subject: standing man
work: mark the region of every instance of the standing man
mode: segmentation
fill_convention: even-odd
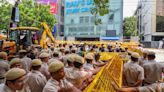
[[[158,49],[162,49],[164,41],[163,39],[159,41],[159,45]]]
[[[43,92],[82,92],[75,87],[63,77],[65,76],[64,69],[64,64],[62,62],[58,61],[55,62],[53,62],[50,64],[48,69],[51,75],[51,79],[49,79],[47,83],[46,84],[46,85],[43,90]]]
[[[124,86],[133,87],[137,87],[142,85],[142,82],[144,78],[144,70],[140,65],[139,67],[138,60],[139,56],[140,57],[138,53],[134,52],[131,54],[131,61],[125,64],[124,67],[123,73],[123,77],[124,83],[123,81]]]
[[[40,56],[39,56],[42,62],[41,69],[40,68],[41,73],[45,76],[47,80],[50,78],[50,75],[48,71],[48,64],[49,58],[49,54],[44,52],[45,53],[41,53]]]
[[[4,59],[6,56],[7,58],[7,53],[3,52],[0,52],[0,84],[3,83],[4,83],[5,79],[5,74],[9,69],[9,65]]]
[[[148,63],[144,64],[143,66],[145,74],[144,85],[149,85],[155,83],[160,80],[161,80],[162,69],[164,68],[164,64],[163,63],[159,63],[155,61],[155,57],[156,57],[154,52],[149,52],[148,55]]]
[[[20,56],[23,67],[24,71],[25,69],[27,73],[30,71],[31,63],[32,60],[31,59],[27,57],[27,51],[25,50],[20,50],[19,52],[19,56]]]
[[[10,66],[10,70],[12,68],[21,68],[22,69],[23,68],[22,63],[20,58],[14,58],[9,62]]]
[[[47,81],[46,78],[39,70],[40,69],[42,64],[41,60],[37,59],[34,59],[32,62],[32,64],[31,69],[32,69],[30,73],[28,74],[28,78],[27,82],[32,92],[42,92],[44,87],[45,86]]]

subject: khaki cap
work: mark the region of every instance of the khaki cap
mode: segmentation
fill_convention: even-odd
[[[139,58],[140,56],[138,53],[134,52],[130,55],[134,58]]]
[[[71,54],[67,56],[67,60],[71,62],[74,62],[75,60],[75,54]]]
[[[13,68],[9,70],[5,75],[6,80],[14,80],[19,78],[25,75],[26,73],[26,71],[22,69],[18,68]]]
[[[19,53],[26,53],[28,51],[24,50],[19,50]]]
[[[150,52],[149,50],[148,55],[155,55],[155,52],[151,51]]]
[[[86,63],[84,61],[84,58],[78,55],[75,56],[75,61],[73,62],[77,62],[82,64]]]
[[[59,54],[59,51],[55,50],[54,49],[53,54]]]
[[[93,54],[92,53],[88,53],[85,57],[85,59],[88,59],[93,60],[94,58]]]
[[[56,62],[52,62],[49,66],[48,69],[50,73],[52,73],[56,72],[61,69],[64,68],[64,64],[60,61],[54,61]]]
[[[57,59],[51,59],[48,61],[48,65],[49,65],[53,62],[58,62],[60,60]],[[60,61],[60,62],[61,62],[62,61]]]
[[[39,56],[40,58],[44,58],[49,57],[49,54],[44,52],[43,54],[42,52]]]
[[[41,50],[41,53],[48,53],[49,51],[45,49]]]
[[[0,57],[3,57],[1,58],[7,57],[7,53],[5,52],[0,52]]]
[[[32,66],[38,66],[42,65],[42,63],[40,59],[35,59],[33,60],[32,61]]]
[[[124,51],[125,51],[125,48],[121,47],[121,50]]]
[[[148,54],[150,52],[147,50],[143,50],[143,54]]]
[[[78,49],[75,47],[74,47],[70,50],[75,51]]]
[[[21,59],[19,58],[14,58],[10,61],[9,65],[10,63],[10,66],[17,64],[20,64],[21,63]]]

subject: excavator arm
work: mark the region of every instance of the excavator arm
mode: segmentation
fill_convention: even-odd
[[[46,41],[47,37],[47,36],[51,39],[52,43],[55,43],[55,38],[53,36],[51,31],[48,26],[45,22],[42,22],[41,25],[42,26],[44,30],[40,41],[40,45],[44,48],[47,48],[47,39]]]

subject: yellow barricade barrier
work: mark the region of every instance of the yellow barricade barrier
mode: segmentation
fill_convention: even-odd
[[[120,57],[117,53],[113,53],[115,54],[107,66],[102,67],[102,68],[99,72],[95,77],[95,78],[91,83],[83,92],[116,92],[111,84],[111,82],[115,82],[120,88],[122,85],[122,76],[123,66],[123,62]]]
[[[101,52],[100,55],[100,60],[103,61],[108,61],[112,59],[115,54],[110,52]]]

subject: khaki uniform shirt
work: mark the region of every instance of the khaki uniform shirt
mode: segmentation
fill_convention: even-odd
[[[29,86],[32,92],[42,92],[44,87],[45,86],[47,81],[44,75],[39,71],[32,70],[27,76],[28,76],[27,83]]]
[[[142,87],[139,87],[139,92],[164,92],[164,83],[156,83],[154,84]]]
[[[25,57],[21,59],[24,71],[25,69],[27,73],[31,70],[30,69],[32,61],[31,59],[25,56]]]
[[[51,78],[50,77],[50,73],[48,71],[48,64],[44,62],[43,61],[40,71],[46,78],[47,79]]]
[[[82,84],[87,78],[92,76],[92,72],[89,72],[88,70],[88,72],[83,69],[73,68],[72,71],[71,71],[69,76],[67,76],[67,78],[69,81],[70,82],[75,86],[78,88],[82,85]]]
[[[72,75],[73,67],[65,67],[64,69],[66,78],[73,78]],[[67,79],[68,81],[70,80],[68,79]]]
[[[31,91],[28,86],[24,87],[23,89],[18,91],[19,90],[15,91],[11,90],[9,87],[3,84],[1,84],[0,87],[0,92],[31,92]]]
[[[88,70],[86,71],[90,71],[94,70],[94,68],[93,64],[85,63],[83,67],[84,67],[84,69]]]
[[[124,86],[132,86],[139,80],[143,80],[144,78],[144,71],[142,67],[137,64],[139,63],[135,62],[132,61],[127,63],[124,65],[123,75],[124,75],[123,79],[124,77],[123,82],[124,80],[123,84],[124,82]]]
[[[5,74],[9,69],[9,65],[6,61],[0,60],[0,84],[3,83],[4,83],[5,79],[4,80]]]
[[[162,68],[164,68],[164,64],[162,63],[158,63],[155,61],[148,61],[148,63],[145,63],[143,66],[145,75],[144,84],[145,85],[147,85],[155,83],[157,81],[161,80],[162,75],[161,77],[162,72]]]
[[[73,87],[73,85],[65,79],[64,79],[59,82],[51,78],[52,79],[47,80],[49,81],[47,82],[45,88],[44,86],[43,92],[57,92],[62,88],[69,88]]]

